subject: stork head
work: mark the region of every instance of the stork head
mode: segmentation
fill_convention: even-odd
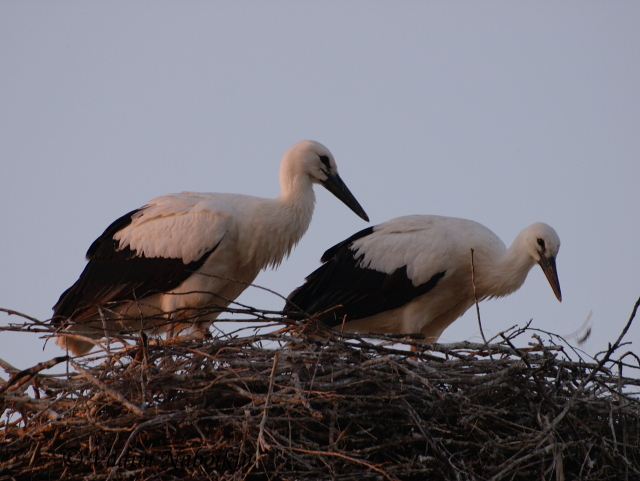
[[[560,240],[558,235],[554,229],[545,223],[538,222],[525,229],[526,236],[525,238],[526,246],[530,254],[533,258],[540,266],[549,282],[554,293],[560,302],[562,299],[559,281],[556,266],[556,257],[559,251],[560,245]]]
[[[303,140],[290,147],[283,156],[280,173],[282,186],[286,186],[296,182],[303,181],[320,184],[332,193],[362,219],[369,221],[368,216],[340,177],[334,157],[326,147],[318,142],[309,140]]]

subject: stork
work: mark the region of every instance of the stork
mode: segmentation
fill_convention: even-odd
[[[273,200],[237,194],[184,192],[156,197],[140,208],[126,214],[115,221],[93,242],[86,255],[88,263],[76,283],[63,293],[54,307],[53,323],[58,326],[68,319],[75,321],[55,340],[59,346],[79,356],[91,350],[93,343],[72,335],[77,334],[95,339],[103,337],[105,325],[108,331],[137,328],[159,333],[166,331],[169,338],[175,331],[193,327],[193,337],[203,337],[219,312],[242,293],[263,268],[278,266],[306,232],[311,220],[315,202],[313,183],[323,185],[362,219],[369,221],[366,213],[341,179],[333,156],[327,148],[318,142],[306,140],[295,144],[286,151],[280,165],[280,195]],[[212,305],[219,309],[199,319],[194,317],[197,308]]]
[[[561,302],[561,292],[555,262],[561,242],[554,229],[543,223],[535,223],[521,231],[509,249],[489,228],[471,220],[430,215],[413,215],[396,218],[361,231],[327,250],[321,259],[324,264],[306,278],[306,282],[290,294],[284,310],[294,317],[301,311],[314,316],[325,325],[349,332],[370,333],[423,333],[426,344],[436,342],[446,327],[461,316],[478,300],[501,297],[511,294],[522,286],[530,270],[536,263],[540,265],[557,299]]]

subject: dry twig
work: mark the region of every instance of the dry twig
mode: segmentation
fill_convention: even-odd
[[[314,330],[308,335],[303,323],[281,332],[240,337],[223,336],[172,344],[146,343],[143,335],[130,336],[127,347],[72,362],[75,371],[62,375],[44,374],[40,365],[26,371],[38,395],[32,397],[11,391],[0,396],[5,412],[0,430],[0,479],[54,479],[63,475],[68,480],[159,479],[217,479],[460,480],[563,479],[600,480],[640,479],[640,382],[637,375],[638,356],[627,351],[615,360],[616,350],[624,345],[622,335],[598,361],[575,360],[560,338],[525,327],[501,333],[501,342],[434,345],[427,351],[408,352],[407,347],[421,343],[402,336],[363,336]],[[276,322],[257,309],[259,321]],[[624,332],[628,329],[640,304],[639,299]],[[621,375],[624,370],[636,369],[631,377]],[[535,343],[519,342],[530,339],[527,334],[535,334]],[[14,372],[11,382],[20,383]]]

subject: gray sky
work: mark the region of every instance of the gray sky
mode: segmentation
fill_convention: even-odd
[[[179,191],[230,192],[276,197],[280,156],[294,142],[307,138],[323,142],[335,155],[342,177],[375,223],[406,214],[439,214],[473,219],[491,228],[508,246],[521,229],[538,220],[554,226],[562,241],[558,264],[564,302],[558,304],[540,269],[535,266],[522,289],[509,297],[480,304],[484,329],[491,334],[533,318],[533,326],[565,335],[577,330],[592,310],[593,333],[583,348],[592,355],[616,340],[640,292],[640,2],[196,2],[0,2],[0,305],[46,320],[60,294],[80,276],[88,246],[115,219],[158,195]],[[316,188],[318,202],[311,227],[293,254],[278,270],[262,273],[255,282],[286,295],[317,267],[323,250],[367,225],[328,193]],[[0,357],[23,369],[62,353],[51,341],[43,353],[43,341],[33,335],[0,333]],[[479,339],[475,311],[471,310],[442,334],[441,342]],[[238,301],[267,309],[281,309],[283,300],[251,288]],[[638,353],[640,319],[628,335]],[[0,313],[1,324],[19,320]]]

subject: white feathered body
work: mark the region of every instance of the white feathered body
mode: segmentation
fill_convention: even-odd
[[[239,296],[265,266],[277,267],[299,241],[308,228],[313,209],[314,199],[312,190],[310,195],[302,202],[285,204],[278,199],[266,199],[235,194],[185,192],[157,197],[133,217],[133,222],[113,237],[120,242],[120,248],[128,247],[146,257],[179,258],[186,264],[197,260],[210,250],[216,248],[195,275],[191,276],[175,289],[146,299],[146,304],[154,304],[165,313],[186,307],[197,307],[213,303],[224,306]]]
[[[144,328],[156,334],[164,332],[169,324],[163,314],[170,313],[170,319],[189,318],[187,323],[172,323],[177,332],[194,327],[198,338],[220,314],[219,309],[226,307],[242,293],[265,267],[277,267],[299,241],[309,226],[314,204],[313,192],[295,203],[284,202],[280,199],[265,199],[237,194],[184,192],[156,197],[132,216],[132,222],[112,237],[119,242],[119,250],[127,248],[146,258],[179,259],[186,265],[197,260],[213,249],[201,267],[175,288],[134,301],[120,303],[113,311],[119,321],[113,328],[126,329],[136,326],[136,318],[146,318]],[[115,318],[106,311],[98,312],[94,310],[79,318],[84,321],[101,321],[94,326],[89,323],[89,330],[102,329],[101,317]],[[216,307],[203,317],[193,318],[194,310],[206,306]]]
[[[307,278],[307,282],[288,297],[291,302],[309,314],[320,313],[337,305],[344,305],[331,320],[328,312],[319,319],[330,319],[328,324],[348,332],[424,333],[426,343],[435,342],[447,327],[474,305],[476,296],[479,301],[489,298],[507,296],[522,286],[531,268],[537,261],[529,247],[538,230],[550,231],[554,241],[557,237],[552,229],[544,224],[537,223],[522,231],[509,249],[491,230],[473,220],[429,215],[413,215],[393,219],[354,236],[329,250],[322,259],[327,262]],[[342,277],[349,278],[349,285],[340,285],[347,293],[331,292],[332,281]],[[395,301],[394,297],[402,296],[413,289],[417,293],[405,303],[388,309]],[[357,306],[374,314],[364,317],[359,316]],[[411,283],[400,289],[398,283],[408,279]],[[419,288],[431,283],[424,294]],[[379,273],[383,273],[390,278],[386,282]],[[472,248],[473,252],[473,282],[472,277]],[[313,301],[311,296],[322,300]]]

